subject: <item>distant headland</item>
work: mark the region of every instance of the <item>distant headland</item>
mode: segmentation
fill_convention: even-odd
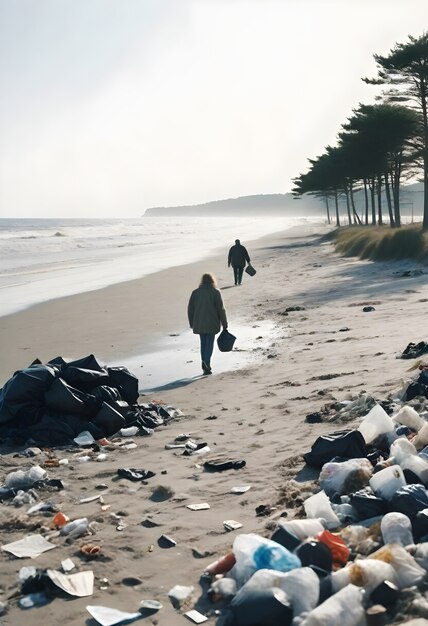
[[[288,216],[298,216],[307,215],[312,216],[323,215],[325,211],[324,202],[314,197],[306,197],[297,201],[290,192],[284,194],[265,194],[245,196],[234,198],[212,201],[200,204],[168,207],[157,207],[145,209],[144,217],[159,216],[209,216],[246,215],[251,214],[252,216],[277,215],[284,214]]]
[[[291,192],[283,194],[264,194],[252,195],[213,201],[200,204],[147,208],[142,217],[178,216],[244,216],[249,215],[254,216],[278,216],[282,215],[287,217],[326,216],[326,207],[324,199],[309,195],[296,199]],[[422,215],[422,208],[423,195],[421,182],[401,187],[402,213],[407,216],[413,215]],[[362,210],[364,202],[363,191],[359,190],[355,194],[355,203],[358,211]],[[339,201],[342,211],[346,199],[341,197]]]

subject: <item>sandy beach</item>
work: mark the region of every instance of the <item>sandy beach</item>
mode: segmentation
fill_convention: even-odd
[[[272,322],[274,333],[253,342],[246,367],[216,374],[216,352],[212,359],[213,376],[200,377],[197,352],[187,358],[194,363],[193,380],[148,394],[143,400],[160,400],[181,410],[184,416],[157,430],[151,438],[134,438],[138,448],[108,450],[106,461],[78,463],[79,448],[56,450],[57,458],[68,458],[70,464],[47,470],[50,477],[64,480],[65,491],[40,496],[55,502],[71,519],[89,517],[95,534],[67,544],[62,536],[51,538],[57,547],[33,560],[0,555],[1,589],[0,601],[9,604],[1,623],[10,626],[20,624],[26,616],[35,624],[96,625],[85,609],[86,605],[104,605],[131,612],[138,611],[141,599],[158,599],[164,608],[145,619],[146,623],[169,626],[189,623],[183,615],[172,607],[166,593],[176,584],[195,586],[190,606],[209,616],[209,625],[218,622],[214,610],[221,607],[206,601],[199,579],[204,567],[229,550],[237,532],[269,533],[280,515],[286,513],[289,519],[298,514],[301,502],[291,478],[303,482],[314,477],[305,468],[302,457],[319,434],[336,430],[335,424],[306,424],[305,416],[336,400],[343,400],[365,390],[380,400],[397,391],[412,362],[396,359],[409,342],[426,340],[425,319],[428,292],[425,275],[402,277],[402,271],[417,268],[413,263],[375,263],[339,257],[325,238],[327,227],[307,226],[246,243],[258,275],[245,278],[241,287],[233,287],[232,270],[227,268],[225,254],[89,293],[54,300],[1,319],[0,385],[17,369],[27,366],[35,357],[45,361],[57,355],[72,359],[92,353],[108,365],[121,365],[121,360],[156,350],[159,341],[171,335],[187,332],[186,305],[189,296],[205,270],[216,274],[228,314],[230,329]],[[92,569],[95,575],[94,596],[67,600],[56,598],[48,605],[23,613],[13,596],[19,588],[17,573],[22,566],[59,569],[61,561],[71,557],[79,570]],[[28,509],[0,505],[0,525],[3,545],[30,534],[31,523],[24,512]],[[200,458],[164,447],[182,433],[190,433],[195,441],[206,442],[212,451]],[[203,461],[220,456],[247,462],[244,468],[211,474],[203,470]],[[144,468],[157,474],[141,485],[117,477],[118,467]],[[3,449],[0,480],[17,467],[29,468],[36,460],[16,457]],[[80,546],[89,542],[103,547],[99,557],[87,562],[79,553]],[[241,531],[226,532],[222,521],[233,519],[243,524]],[[178,544],[168,549],[158,546],[158,538],[165,533]],[[103,511],[99,501],[79,504],[79,500],[102,493],[107,509]],[[256,516],[255,508],[262,504],[274,507],[268,517]],[[232,486],[252,485],[245,495],[230,494]],[[186,505],[209,502],[210,510],[192,511]],[[141,524],[148,518],[157,524],[150,528]],[[375,307],[371,312],[363,312],[364,305]],[[35,459],[42,464],[47,452]],[[171,371],[171,381],[180,377]],[[288,307],[300,308],[285,314]],[[49,526],[50,517],[41,518]]]

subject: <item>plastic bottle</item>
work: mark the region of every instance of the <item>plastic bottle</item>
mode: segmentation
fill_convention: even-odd
[[[411,523],[409,518],[405,514],[398,512],[389,512],[381,519],[381,531],[384,543],[385,544],[390,544],[395,543],[405,547],[414,543],[413,539]]]
[[[402,469],[399,465],[393,465],[374,474],[369,482],[370,486],[377,496],[387,500],[391,499],[395,492],[406,484]]]
[[[236,562],[235,556],[233,552],[230,552],[225,555],[219,559],[207,566],[204,571],[209,574],[214,576],[215,575],[227,573],[235,564]]]
[[[88,525],[88,519],[86,518],[80,518],[75,520],[74,520],[66,524],[61,528],[60,533],[62,535],[68,535],[75,531],[78,527],[85,526],[85,530],[87,529]]]

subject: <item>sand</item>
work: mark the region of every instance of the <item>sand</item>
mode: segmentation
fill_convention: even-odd
[[[252,326],[271,319],[276,330],[260,350],[256,342],[248,365],[242,369],[216,374],[213,354],[213,376],[198,377],[190,384],[147,395],[142,400],[161,400],[182,410],[183,417],[156,431],[152,438],[135,438],[136,450],[112,449],[104,462],[77,463],[78,449],[57,450],[57,458],[69,458],[69,465],[49,469],[49,477],[63,479],[67,486],[64,492],[47,494],[70,518],[87,517],[94,522],[95,534],[66,545],[63,538],[52,538],[57,547],[33,560],[18,560],[1,553],[1,600],[10,606],[2,622],[11,626],[30,616],[33,624],[93,625],[85,605],[104,605],[131,612],[137,610],[142,599],[157,599],[164,605],[161,611],[146,618],[146,623],[173,626],[189,622],[171,606],[166,593],[176,584],[195,586],[191,605],[209,615],[216,607],[205,600],[204,583],[198,580],[206,565],[229,550],[238,531],[268,534],[281,513],[291,518],[300,512],[301,499],[291,479],[302,481],[315,477],[304,465],[301,457],[319,434],[337,429],[330,424],[307,424],[304,417],[327,403],[366,390],[381,400],[398,390],[411,362],[395,359],[410,341],[425,340],[425,314],[428,297],[425,276],[400,277],[401,271],[417,267],[413,264],[374,263],[338,257],[324,237],[326,228],[308,228],[272,236],[247,245],[258,273],[254,278],[245,277],[242,287],[232,287],[232,271],[225,265],[225,257],[217,257],[90,293],[52,301],[1,320],[1,381],[36,357],[45,360],[57,355],[76,358],[92,352],[106,362],[120,364],[120,358],[153,349],[160,338],[186,330],[186,301],[203,271],[214,271],[222,288],[231,330],[235,320]],[[93,597],[68,600],[56,598],[48,605],[23,614],[12,597],[19,588],[16,572],[23,566],[59,568],[61,560],[71,557],[79,569],[93,569],[96,578]],[[4,504],[0,506],[1,543],[8,543],[29,534],[25,507],[14,509]],[[195,440],[207,442],[212,452],[201,458],[183,456],[180,450],[168,450],[164,447],[181,433],[190,433]],[[211,474],[203,471],[202,461],[220,456],[246,461],[246,468]],[[119,467],[145,468],[157,474],[144,485],[116,477]],[[9,454],[2,456],[0,482],[12,469],[30,467],[35,460]],[[78,555],[80,546],[89,541],[102,547],[101,556],[87,562]],[[99,501],[79,505],[79,499],[102,493],[108,510],[102,511]],[[165,550],[156,543],[163,533],[173,538],[178,544]],[[243,524],[242,530],[227,532],[222,523],[230,518]],[[269,517],[257,517],[254,509],[262,504],[274,507]],[[190,511],[187,504],[209,502],[210,510]],[[232,486],[252,485],[245,495],[230,494]],[[159,486],[166,499],[160,502],[151,495]],[[149,529],[140,523],[149,518],[159,525]],[[284,315],[286,307],[297,306],[302,309]],[[366,313],[361,309],[370,304],[376,310]],[[207,623],[215,624],[218,618],[211,615]],[[199,362],[195,360],[195,376],[199,375]],[[105,492],[96,489],[101,484],[107,485]],[[50,518],[35,518],[47,524]]]

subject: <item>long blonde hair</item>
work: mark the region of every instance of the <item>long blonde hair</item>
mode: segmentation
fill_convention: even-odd
[[[213,275],[209,273],[204,273],[201,278],[200,282],[200,286],[205,285],[209,285],[213,287],[217,287],[216,281]]]

